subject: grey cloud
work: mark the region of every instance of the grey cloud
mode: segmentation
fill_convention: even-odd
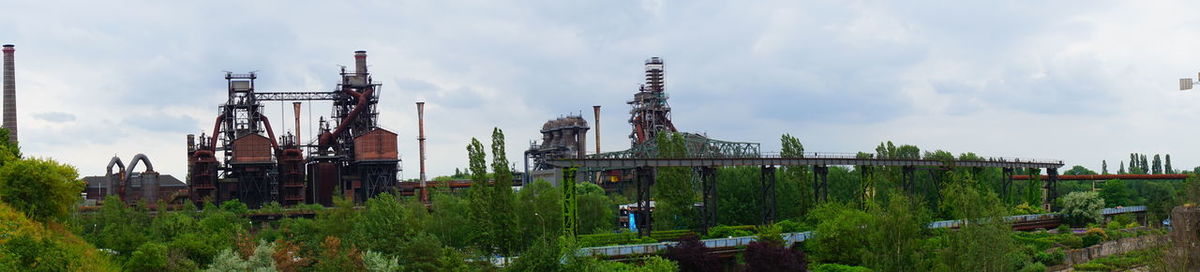
[[[72,114],[63,112],[46,112],[34,114],[34,118],[50,122],[58,123],[71,122],[76,120],[76,116]]]

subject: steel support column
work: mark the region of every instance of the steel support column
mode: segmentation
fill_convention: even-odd
[[[776,166],[762,166],[760,174],[760,185],[763,202],[763,225],[773,224],[776,217]]]
[[[641,215],[636,220],[639,238],[649,236],[652,230],[652,221],[650,199],[651,187],[654,183],[655,175],[653,167],[640,167],[635,169],[636,175],[637,194],[636,199],[638,210],[634,216]]]
[[[563,174],[561,185],[563,192],[563,205],[562,209],[563,215],[563,235],[569,239],[574,239],[576,234],[577,219],[576,216],[577,207],[576,200],[576,188],[575,183],[578,169],[573,167],[561,169]]]
[[[717,201],[716,178],[715,169],[712,167],[701,167],[699,172],[701,177],[702,187],[703,208],[701,217],[703,221],[702,232],[707,234],[708,229],[717,225]]]
[[[1011,187],[1013,182],[1014,168],[1006,167],[1002,169],[1002,173],[1003,177],[1001,187],[1001,195],[1002,199],[1008,203],[1008,201],[1011,201]]]
[[[1058,176],[1058,172],[1057,168],[1047,168],[1047,179],[1044,183],[1046,196],[1045,199],[1044,208],[1048,211],[1053,212],[1058,210],[1057,204],[1055,202],[1058,196],[1057,189]]]
[[[915,194],[915,166],[902,166],[902,188],[910,194]]]
[[[821,203],[828,200],[828,166],[820,166],[813,166],[814,174],[814,193],[815,203]]]

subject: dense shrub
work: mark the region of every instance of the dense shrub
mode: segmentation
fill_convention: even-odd
[[[1112,267],[1103,264],[1095,263],[1085,263],[1081,264],[1077,264],[1073,266],[1076,271],[1108,271],[1112,270]]]
[[[820,264],[815,267],[811,272],[871,272],[872,270],[868,268],[859,266],[850,266],[846,265],[829,263]]]
[[[1059,212],[1064,216],[1064,222],[1076,226],[1081,226],[1103,220],[1102,210],[1105,204],[1104,199],[1101,198],[1097,192],[1072,192],[1062,198],[1063,209]]]
[[[709,239],[714,238],[741,237],[754,235],[753,231],[755,226],[746,225],[748,226],[729,226],[719,225],[708,230],[709,234],[704,237]]]
[[[714,255],[710,253],[708,248],[703,245],[696,236],[691,235],[683,238],[674,246],[669,247],[663,256],[678,263],[681,271],[721,271],[720,260]]]
[[[780,244],[772,242],[757,241],[752,242],[748,245],[744,254],[744,260],[748,271],[805,271],[807,262],[805,254],[798,248],[789,249],[784,247]]]
[[[1034,261],[1050,266],[1057,265],[1061,263],[1065,257],[1065,252],[1060,248],[1056,248],[1049,251],[1044,251],[1036,253],[1033,257]]]

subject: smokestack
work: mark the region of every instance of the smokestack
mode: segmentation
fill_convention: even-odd
[[[9,133],[9,141],[13,143],[17,143],[18,137],[16,114],[15,72],[14,63],[14,45],[6,43],[3,47],[3,62],[4,66],[3,71],[3,128],[7,129]]]
[[[301,133],[300,126],[301,102],[293,102],[294,109],[295,131],[295,142],[298,147],[302,145],[301,139],[300,137]]]
[[[359,75],[363,75],[367,74],[366,56],[366,51],[362,50],[354,51],[355,63],[355,69],[356,67],[355,73]]]
[[[426,174],[425,161],[426,157],[425,144],[425,138],[423,122],[423,115],[424,101],[416,103],[418,114],[419,124],[418,122],[419,134],[418,138],[419,144],[419,168],[420,181],[422,188],[422,195],[427,197],[426,190],[427,190],[426,183]]]
[[[601,153],[600,144],[600,111],[601,105],[593,105],[594,115],[594,123],[595,145],[595,153],[597,154]]]

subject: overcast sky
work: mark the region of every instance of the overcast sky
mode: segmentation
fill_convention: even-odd
[[[149,156],[159,172],[185,176],[185,135],[209,130],[226,90],[222,71],[259,71],[259,91],[333,90],[339,65],[352,65],[354,50],[366,50],[373,77],[382,83],[380,125],[398,133],[405,178],[417,177],[416,101],[426,101],[429,176],[444,175],[466,165],[465,146],[471,137],[488,138],[493,126],[506,131],[509,161],[520,163],[521,154],[546,120],[582,112],[590,122],[591,105],[602,105],[602,150],[628,149],[628,104],[642,78],[643,59],[656,55],[665,59],[667,88],[677,128],[725,140],[761,142],[766,151],[778,151],[781,133],[797,135],[809,151],[842,152],[871,151],[881,141],[991,156],[1059,159],[1098,170],[1106,158],[1112,171],[1131,153],[1171,153],[1176,169],[1200,165],[1200,92],[1178,92],[1178,79],[1200,73],[1200,18],[1189,1],[1000,1],[989,3],[947,1],[546,1],[307,1],[87,2],[17,1],[5,3],[0,22],[0,43],[16,44],[20,139],[25,155],[52,158],[78,166],[82,175],[99,175],[114,154],[125,160],[140,152]],[[264,105],[271,120],[292,120],[277,101]],[[304,118],[330,114],[328,103],[306,107]],[[275,121],[277,132],[294,130],[290,121]]]

